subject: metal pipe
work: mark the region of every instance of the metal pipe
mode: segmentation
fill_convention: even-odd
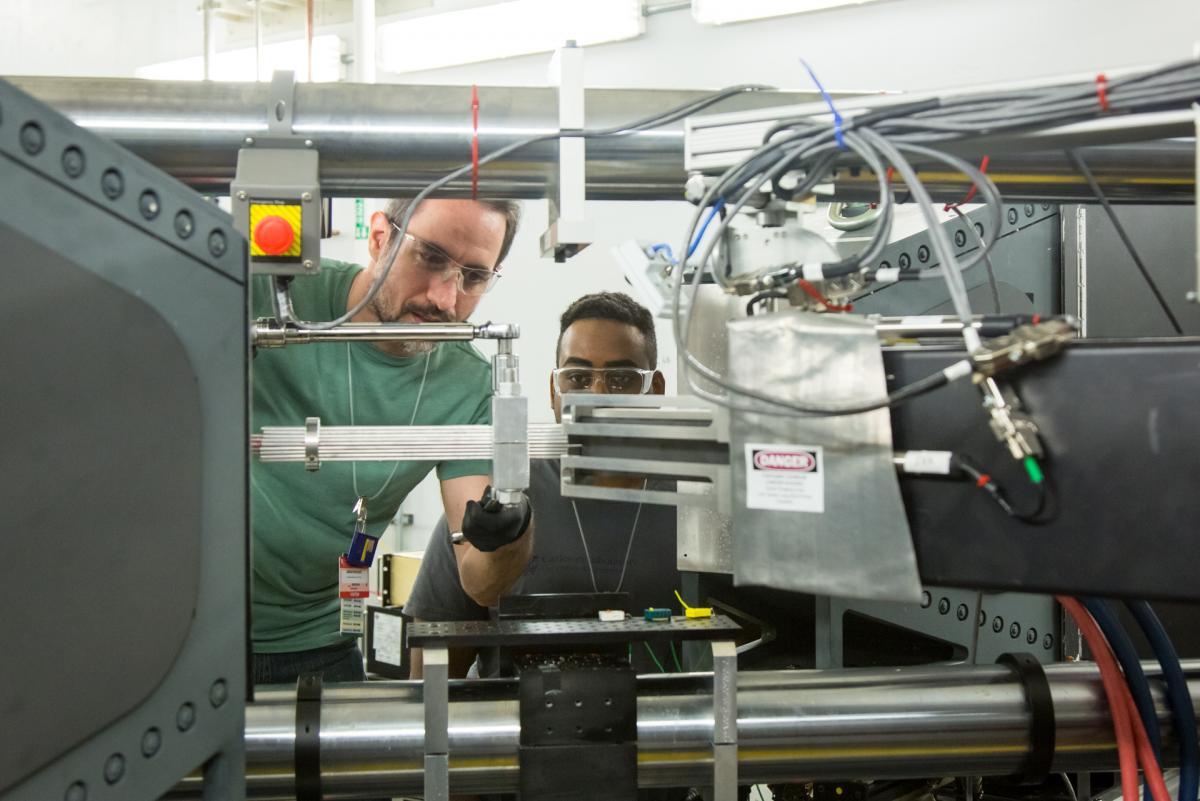
[[[341,83],[329,84],[298,83],[295,90],[294,132],[314,140],[319,151],[322,194],[329,196],[383,197],[417,190],[471,159],[471,87]],[[265,132],[269,84],[185,82],[19,76],[5,79],[72,118],[77,123],[111,139],[201,192],[227,193],[243,138]],[[588,143],[588,196],[593,199],[681,199],[684,180],[682,123],[630,136]],[[558,131],[557,90],[549,87],[480,87],[479,149],[482,155],[530,135]],[[557,162],[558,145],[546,141],[486,167],[480,173],[480,192],[489,196],[545,198],[547,182]],[[698,91],[594,89],[586,92],[587,123],[591,126],[617,125],[706,95]],[[743,93],[717,106],[721,109],[746,109],[814,99],[813,93]],[[449,188],[448,194],[470,195],[470,177]]]
[[[505,340],[517,337],[520,331],[516,325],[487,323],[480,325],[465,322],[408,324],[396,323],[377,324],[367,323],[347,323],[331,329],[310,329],[291,326],[280,327],[264,322],[258,322],[252,326],[251,342],[256,346],[270,348],[322,342],[448,341],[468,341],[481,338]]]
[[[471,87],[300,83],[295,90],[295,131],[315,140],[319,149],[322,193],[332,196],[388,196],[414,192],[471,159]],[[88,128],[114,140],[199,191],[216,194],[227,193],[243,138],[266,131],[267,84],[174,82],[19,76],[7,80]],[[682,123],[628,137],[590,141],[587,148],[587,195],[589,199],[681,199],[685,179]],[[1194,202],[1194,146],[1187,141],[1083,148],[1082,153],[1112,200]],[[485,154],[526,136],[558,130],[556,89],[535,87],[484,87],[480,89],[480,152]],[[988,171],[1010,199],[1089,200],[1088,188],[1057,152],[994,155]],[[558,147],[550,141],[524,150],[481,171],[480,192],[490,196],[538,198],[547,196],[547,183],[557,161]],[[702,96],[695,91],[591,89],[585,94],[589,126],[619,124]],[[744,93],[716,107],[720,111],[769,107],[818,100],[812,93]],[[864,171],[839,170],[831,199],[871,199],[877,192],[873,178]],[[971,183],[953,171],[922,171],[925,184],[937,199],[959,200]],[[447,195],[470,196],[469,177],[447,187]]]
[[[1008,669],[995,666],[938,665],[921,667],[817,671],[741,672],[738,677],[739,779],[744,782],[782,782],[858,778],[893,779],[969,775],[1006,775],[1020,772],[1029,750],[1029,716],[1023,689]],[[326,798],[419,793],[422,787],[423,715],[421,685],[415,681],[326,686],[321,719],[321,773]],[[712,699],[709,673],[638,678],[638,782],[641,787],[698,785],[711,780]],[[517,788],[518,710],[515,680],[451,681],[449,722],[451,787],[455,793],[510,792]],[[1098,674],[1093,664],[1059,664],[1046,667],[1054,703],[1057,737],[1053,771],[1109,770],[1116,766],[1113,734]],[[246,715],[247,794],[249,798],[294,798],[295,691],[291,688],[260,688]],[[1174,760],[1170,715],[1160,683],[1154,680],[1152,688],[1164,739],[1164,758]],[[1193,701],[1200,703],[1200,662],[1185,663]],[[186,797],[195,787],[195,778],[185,781],[171,797]],[[1158,675],[1157,665],[1146,664],[1147,673]]]

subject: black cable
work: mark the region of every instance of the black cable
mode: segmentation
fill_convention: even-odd
[[[1033,525],[1043,524],[1051,521],[1044,517],[1048,504],[1048,489],[1045,481],[1035,484],[1037,496],[1033,509],[1026,511],[1019,510],[1011,501],[1004,490],[986,473],[972,462],[971,458],[955,452],[952,457],[952,464],[972,479],[980,489],[984,490],[1007,515],[1022,522]]]
[[[1103,191],[1089,168],[1076,151],[1068,149],[1064,152],[1088,184],[1091,190],[1107,213],[1117,233],[1149,288],[1169,321],[1176,334],[1183,335],[1182,328],[1153,279]]]
[[[751,297],[746,306],[746,310],[747,316],[754,316],[756,306],[770,299],[787,299],[787,293],[780,290],[770,290],[758,293]]]

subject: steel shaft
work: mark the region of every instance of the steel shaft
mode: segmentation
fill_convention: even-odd
[[[741,672],[738,682],[739,779],[743,782],[779,782],[858,778],[912,778],[960,775],[1003,775],[1019,773],[1028,753],[1030,716],[1022,687],[1007,667],[942,665],[925,667],[816,671]],[[326,798],[422,792],[423,715],[421,686],[413,681],[326,686],[321,721],[321,770]],[[702,785],[711,778],[712,697],[709,673],[642,677],[638,681],[638,782],[642,787]],[[449,723],[451,788],[455,793],[510,792],[517,788],[518,711],[515,680],[451,682]],[[1114,740],[1099,676],[1092,664],[1047,666],[1058,729],[1054,771],[1106,770],[1116,767]],[[294,793],[293,749],[295,722],[294,688],[266,688],[246,710],[247,788],[249,798],[285,798]],[[1174,763],[1174,739],[1156,665],[1146,664],[1164,735],[1166,761]],[[1200,702],[1200,663],[1186,663],[1193,700]],[[183,798],[191,791],[186,781],[175,794]]]
[[[299,84],[295,87],[294,128],[320,152],[320,181],[324,195],[374,197],[410,194],[471,159],[471,87],[341,83]],[[18,76],[7,80],[91,130],[109,137],[200,192],[227,194],[244,139],[265,133],[271,84]],[[685,178],[683,126],[679,123],[632,136],[590,141],[587,146],[587,196],[591,199],[682,199]],[[1180,141],[1128,144],[1129,134],[1117,146],[1084,148],[1083,155],[1112,199],[1194,203],[1194,144]],[[992,152],[991,174],[1007,199],[1091,200],[1090,191],[1056,146],[1032,153],[1027,142],[1014,149],[999,141],[967,145],[968,156]],[[556,89],[536,87],[480,87],[480,154],[485,154],[524,137],[558,130]],[[559,149],[548,141],[482,168],[478,189],[490,197],[545,198]],[[631,121],[703,96],[702,92],[673,90],[591,89],[586,95],[587,125],[597,127]],[[796,104],[820,99],[812,93],[745,92],[704,112],[711,113]],[[831,199],[874,199],[876,180],[865,171],[840,170]],[[937,200],[959,200],[970,184],[962,175],[935,169],[924,175],[924,183]],[[469,177],[447,188],[446,194],[470,195]]]

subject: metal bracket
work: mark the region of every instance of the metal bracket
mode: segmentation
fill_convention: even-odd
[[[445,645],[425,646],[423,653],[423,697],[425,740],[424,773],[424,798],[428,801],[449,801],[448,742],[448,649]]]
[[[1191,106],[1195,114],[1196,142],[1196,204],[1197,222],[1196,273],[1196,288],[1187,294],[1188,300],[1200,304],[1200,102]]]
[[[289,136],[293,135],[293,113],[295,82],[294,72],[289,71],[275,71],[272,78],[267,112],[268,126],[268,132],[273,135],[280,135]]]
[[[305,452],[305,470],[312,472],[319,470],[320,466],[319,450],[320,434],[320,417],[308,417],[305,422],[305,434],[304,438]]]
[[[714,774],[714,801],[734,801],[738,798],[737,701],[737,653],[734,641],[712,641],[713,677],[713,702],[714,724],[712,741]]]
[[[592,226],[585,221],[586,169],[586,147],[584,138],[576,136],[563,136],[558,139],[559,155],[558,170],[551,183],[549,195],[550,219],[549,227],[541,236],[542,257],[553,256],[556,262],[562,263],[589,245],[593,238]],[[583,65],[584,50],[571,41],[556,51],[550,64],[550,82],[558,86],[559,128],[564,132],[583,130],[585,123],[585,99]]]

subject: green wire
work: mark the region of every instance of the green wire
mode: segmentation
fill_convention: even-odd
[[[1041,484],[1044,480],[1044,475],[1035,457],[1033,456],[1026,456],[1023,460],[1023,465],[1031,481],[1035,484]]]
[[[670,653],[675,665],[676,671],[682,673],[683,669],[672,641],[669,644]]]
[[[658,659],[647,641],[642,641],[650,657],[660,673],[665,673],[667,672]]]

